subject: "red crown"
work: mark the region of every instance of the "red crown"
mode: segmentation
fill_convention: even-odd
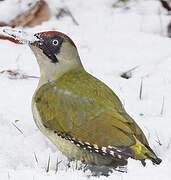
[[[41,35],[46,35],[55,34],[61,36],[65,38],[76,48],[76,46],[70,37],[69,38],[66,34],[56,31],[46,31],[48,32],[43,32],[37,33]]]

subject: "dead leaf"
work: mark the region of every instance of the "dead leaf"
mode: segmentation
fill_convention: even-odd
[[[43,0],[38,0],[35,5],[29,5],[31,8],[29,10],[18,16],[14,19],[8,24],[3,22],[0,22],[0,26],[8,26],[12,27],[21,26],[25,27],[26,26],[33,27],[40,24],[45,21],[47,21],[49,20],[51,16],[51,12],[47,3]]]

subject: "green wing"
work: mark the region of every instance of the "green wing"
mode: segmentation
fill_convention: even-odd
[[[43,124],[47,127],[52,129],[56,131],[65,132],[79,140],[83,142],[87,142],[91,144],[96,144],[99,146],[106,146],[110,145],[115,146],[130,146],[135,144],[135,136],[144,144],[149,145],[143,133],[134,121],[124,110],[120,101],[110,88],[100,81],[83,70],[74,70],[65,74],[61,78],[54,82],[50,82],[44,85],[37,91],[35,95],[35,99],[36,105],[42,119]]]

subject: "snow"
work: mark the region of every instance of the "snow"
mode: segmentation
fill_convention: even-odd
[[[39,40],[38,38],[34,36],[34,34],[29,33],[22,31],[24,30],[9,28],[10,27],[6,28],[2,27],[4,28],[1,28],[2,33],[1,33],[2,35],[11,37],[15,39],[16,40],[20,40],[18,41],[22,44],[25,44],[32,43]]]
[[[16,17],[22,13],[23,13],[29,9],[29,4],[33,3],[33,6],[37,0],[26,0],[28,1],[20,0],[6,0],[3,2],[0,1],[0,9],[1,9],[0,13],[0,17],[1,21],[3,20],[4,22],[9,23],[12,19]],[[20,3],[21,2],[23,3]]]
[[[127,168],[128,173],[122,173],[115,171],[108,177],[101,176],[97,177],[89,177],[93,180],[97,179],[104,180],[110,179],[123,180],[162,180],[171,180],[171,133],[170,129],[171,125],[171,113],[170,109],[171,103],[171,53],[170,49],[171,45],[171,40],[166,37],[168,23],[170,18],[157,0],[132,0],[131,3],[127,3],[127,8],[122,7],[112,8],[115,0],[90,0],[84,1],[74,0],[70,1],[62,0],[49,0],[48,3],[52,10],[53,15],[49,21],[33,28],[24,28],[24,31],[32,33],[49,30],[57,30],[68,34],[74,41],[78,48],[79,53],[86,70],[103,81],[115,91],[122,101],[128,113],[133,117],[143,130],[156,154],[164,160],[159,166],[155,166],[149,161],[147,161],[147,166],[143,167],[140,162],[130,159]],[[0,78],[0,90],[1,88],[0,98],[0,180],[18,180],[22,179],[29,180],[55,180],[74,179],[83,180],[87,179],[91,173],[79,170],[76,164],[72,162],[70,169],[67,165],[67,160],[46,137],[43,136],[34,123],[31,110],[31,99],[38,82],[38,78],[16,79],[10,79],[8,73],[1,73]],[[27,45],[19,45],[6,41],[0,40],[1,58],[0,71],[9,70],[14,70],[21,73],[32,76],[39,76],[39,69],[35,57]],[[0,3],[0,18],[9,22],[12,13],[13,17],[26,9],[25,0],[19,5],[17,0],[13,2],[6,0]],[[64,17],[56,21],[57,8],[67,7],[72,13],[79,25],[75,25],[70,17]],[[132,78],[126,79],[123,78],[119,75],[133,68],[130,74]],[[49,172],[46,172],[49,156],[50,162]],[[56,173],[56,162],[60,162]],[[142,92],[140,100],[140,91],[142,81]]]

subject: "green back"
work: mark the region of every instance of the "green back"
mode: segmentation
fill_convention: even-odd
[[[110,145],[117,146],[130,146],[135,144],[135,140],[133,136],[134,134],[143,144],[148,145],[148,143],[142,131],[134,121],[125,111],[120,101],[113,91],[107,86],[102,82],[86,72],[84,69],[75,69],[68,72],[61,77],[55,81],[45,84],[39,88],[35,94],[35,99],[36,105],[42,119],[43,124],[47,127],[52,129],[56,131],[65,132],[79,140],[83,142],[87,142],[91,144],[96,144],[99,146],[106,146]]]

